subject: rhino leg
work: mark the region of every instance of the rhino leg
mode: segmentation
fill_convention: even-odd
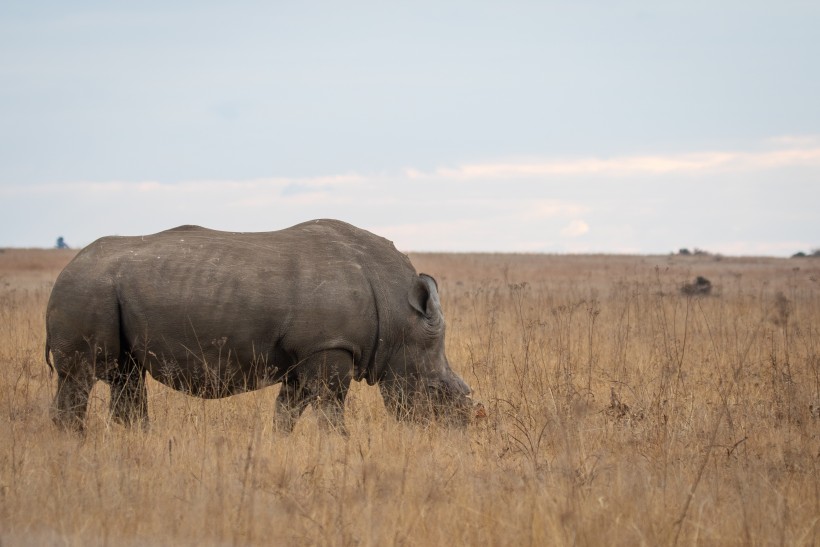
[[[147,390],[145,383],[145,371],[138,367],[130,355],[123,355],[117,364],[123,363],[109,375],[108,381],[111,391],[110,411],[112,418],[117,422],[126,426],[139,425],[144,429],[148,428]]]
[[[298,379],[294,376],[288,377],[283,380],[280,391],[276,400],[275,421],[274,425],[276,430],[283,433],[289,433],[292,431],[296,421],[301,415],[309,403],[309,393],[299,385]]]
[[[58,373],[57,389],[52,410],[52,420],[60,428],[79,432],[83,431],[89,396],[95,380],[93,366],[78,354],[73,357],[55,356],[55,368]]]
[[[318,373],[314,379],[316,396],[312,401],[318,416],[320,427],[326,430],[333,430],[344,435],[347,435],[344,419],[344,408],[346,396],[353,376],[353,360],[349,352],[341,350],[335,350],[321,353],[315,356],[318,369]]]
[[[300,362],[296,371],[285,379],[276,402],[276,429],[283,432],[290,432],[307,405],[312,403],[317,413],[320,426],[324,429],[331,429],[346,435],[343,415],[345,399],[353,376],[353,361],[349,352],[342,350],[331,350],[315,354]]]

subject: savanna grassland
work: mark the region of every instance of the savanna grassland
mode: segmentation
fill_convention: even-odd
[[[216,401],[194,399],[149,382],[150,431],[127,430],[108,419],[108,388],[99,382],[92,393],[87,434],[83,437],[55,430],[48,415],[56,383],[44,361],[44,311],[53,279],[74,253],[54,250],[7,250],[0,254],[0,543],[4,545],[398,545],[820,545],[820,260],[763,258],[412,254],[416,268],[437,277],[448,326],[448,358],[486,407],[486,415],[464,431],[399,424],[387,415],[375,386],[355,385],[346,403],[348,438],[321,432],[310,409],[287,438],[271,431],[276,387]],[[699,275],[713,282],[710,295],[683,295],[679,289]]]

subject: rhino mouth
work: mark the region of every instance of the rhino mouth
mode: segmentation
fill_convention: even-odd
[[[475,414],[475,404],[470,396],[472,390],[459,378],[453,379],[418,379],[414,382],[400,381],[379,382],[379,386],[387,409],[399,420],[424,424],[435,422],[443,425],[461,427],[468,425]]]
[[[470,423],[474,405],[469,388],[462,381],[460,385],[447,382],[436,382],[427,384],[426,396],[429,413],[436,421],[452,426],[464,427]]]
[[[385,401],[387,405],[395,414],[398,421],[410,421],[422,424],[437,423],[442,425],[458,427],[466,427],[472,420],[474,404],[470,396],[471,390],[462,382],[452,383],[445,381],[428,381],[419,383],[415,388],[408,386],[403,386],[410,389],[389,390],[391,396],[385,396]]]

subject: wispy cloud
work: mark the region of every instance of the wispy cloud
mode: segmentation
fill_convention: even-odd
[[[467,164],[455,167],[443,167],[428,172],[412,169],[405,171],[408,177],[414,179],[434,178],[455,180],[540,178],[554,176],[578,176],[589,175],[615,177],[677,173],[701,173],[711,171],[740,171],[773,168],[794,165],[820,165],[820,142],[814,137],[786,137],[770,142],[780,148],[757,151],[713,151],[677,154],[635,155],[599,158],[548,159],[544,160],[495,162]]]
[[[250,179],[198,180],[175,183],[163,183],[155,181],[59,182],[36,185],[3,184],[0,189],[5,194],[62,191],[112,191],[135,190],[142,192],[168,192],[213,190],[258,193],[272,192],[286,196],[302,194],[341,192],[367,188],[384,183],[434,180],[455,182],[467,180],[496,179],[501,180],[577,176],[619,177],[645,174],[694,173],[754,170],[792,166],[820,166],[820,135],[796,135],[776,137],[766,140],[762,149],[753,151],[708,151],[687,153],[576,158],[551,158],[531,160],[482,162],[425,170],[409,168],[393,173],[352,173],[307,177],[275,177]]]
[[[796,147],[811,148],[820,147],[820,135],[782,135],[770,138],[765,140],[765,144],[770,145],[788,147]]]
[[[278,177],[226,180],[196,180],[173,183],[154,181],[67,182],[36,185],[0,185],[0,197],[10,212],[0,219],[0,245],[48,243],[57,234],[66,235],[72,243],[89,242],[100,235],[148,233],[187,222],[232,230],[271,230],[316,217],[339,217],[391,238],[402,250],[598,252],[654,252],[694,246],[728,254],[761,253],[787,254],[820,245],[808,239],[820,232],[812,206],[820,197],[816,182],[820,172],[820,138],[786,137],[759,143],[756,150],[625,156],[602,158],[485,162],[427,170],[411,169],[389,173],[351,173],[311,177]],[[709,184],[693,192],[680,181]],[[21,244],[14,239],[23,229],[33,233]],[[48,211],[37,224],[30,221],[35,211]],[[136,214],[122,215],[123,206]]]
[[[590,228],[586,222],[582,220],[573,220],[559,232],[563,236],[573,238],[579,237],[589,232]]]
[[[566,201],[551,199],[544,199],[540,200],[529,200],[516,203],[516,208],[515,217],[522,218],[540,219],[560,217],[561,218],[576,216],[589,211],[589,207],[581,203],[570,201]]]

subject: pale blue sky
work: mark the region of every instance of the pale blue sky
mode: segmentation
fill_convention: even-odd
[[[820,246],[820,2],[656,2],[174,2],[5,2],[0,5],[0,246],[50,246],[58,235],[79,246],[103,235],[148,233],[188,222],[232,230],[273,230],[314,217],[340,217],[391,238],[403,250],[424,250],[664,253],[691,246],[728,254],[786,255]]]

